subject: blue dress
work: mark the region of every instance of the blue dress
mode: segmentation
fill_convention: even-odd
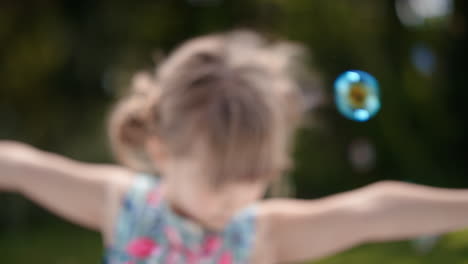
[[[137,264],[162,263],[166,264],[197,263],[210,264],[249,263],[254,243],[255,231],[255,206],[248,207],[237,213],[223,231],[217,232],[207,230],[197,224],[175,214],[161,196],[160,180],[154,177],[139,174],[123,201],[114,236],[114,242],[107,250],[105,264]]]

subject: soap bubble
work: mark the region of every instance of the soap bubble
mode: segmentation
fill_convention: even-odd
[[[334,84],[335,94],[335,102],[339,112],[349,119],[360,122],[364,122],[376,115],[380,108],[380,99],[378,83],[374,77],[368,73],[356,70],[350,70],[352,71],[347,71],[342,74],[336,79]]]

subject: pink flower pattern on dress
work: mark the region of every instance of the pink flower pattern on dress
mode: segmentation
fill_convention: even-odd
[[[203,248],[203,255],[205,256],[210,255],[217,251],[221,246],[221,240],[219,237],[219,236],[210,235],[205,241],[202,248]]]
[[[218,263],[219,264],[231,264],[233,263],[233,259],[231,253],[228,251],[227,251],[223,253]]]
[[[158,244],[150,238],[146,237],[141,237],[133,240],[128,244],[127,249],[127,253],[132,256],[139,259],[143,259],[147,258],[152,255],[154,251],[158,249]]]

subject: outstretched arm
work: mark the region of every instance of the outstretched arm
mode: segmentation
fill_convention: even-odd
[[[26,145],[9,141],[0,141],[0,190],[18,192],[22,194],[53,212],[73,222],[86,227],[103,232],[104,236],[109,240],[111,226],[117,210],[120,198],[130,185],[132,172],[121,167],[106,165],[97,165],[78,162],[53,154],[38,150]]]
[[[259,236],[261,240],[268,244],[269,251],[274,254],[277,262],[291,262],[318,258],[323,257],[366,242],[383,241],[405,239],[417,236],[436,234],[458,230],[468,226],[468,190],[455,190],[427,187],[418,185],[395,182],[382,182],[353,191],[313,201],[304,201],[287,199],[266,201],[259,207]]]

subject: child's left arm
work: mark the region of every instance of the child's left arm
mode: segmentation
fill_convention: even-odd
[[[356,190],[313,201],[304,201],[288,199],[274,199],[260,204],[258,214],[258,233],[259,245],[263,244],[279,263],[299,261],[323,257],[366,242],[406,239],[418,236],[436,234],[453,231],[468,227],[468,190],[455,190],[427,187],[418,185],[395,182],[381,182]]]

